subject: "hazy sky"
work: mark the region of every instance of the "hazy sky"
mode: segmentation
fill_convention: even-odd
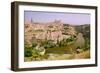
[[[74,13],[60,12],[46,12],[32,11],[25,11],[24,13],[25,21],[31,21],[31,19],[35,22],[53,22],[55,20],[60,20],[65,23],[78,25],[85,24],[90,24],[90,14],[86,14]]]

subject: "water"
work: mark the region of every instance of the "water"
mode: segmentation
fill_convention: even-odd
[[[85,42],[84,38],[82,33],[79,33],[77,36],[77,37],[76,41],[72,44],[62,47],[57,47],[59,48],[55,47],[57,48],[48,48],[46,52],[47,53],[53,53],[58,54],[56,53],[60,54],[64,54],[74,52],[73,49],[74,51],[77,47],[81,47],[80,48],[84,46]]]

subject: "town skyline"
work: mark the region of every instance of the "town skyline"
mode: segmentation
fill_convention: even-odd
[[[59,21],[59,20],[64,23],[75,25],[81,25],[86,24],[90,24],[90,14],[84,14],[80,13],[82,14],[78,13],[69,13],[65,12],[67,13],[63,12],[47,12],[33,11],[25,11],[24,14],[24,21],[33,22],[43,23],[54,22],[55,20]]]

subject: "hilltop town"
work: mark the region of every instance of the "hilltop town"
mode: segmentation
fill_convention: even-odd
[[[25,61],[33,61],[50,60],[57,60],[74,59],[81,59],[90,58],[90,25],[88,24],[84,25],[86,24],[80,25],[73,25],[65,23],[60,20],[55,20],[52,22],[45,22],[47,23],[37,22],[32,21],[30,22],[25,22],[24,31],[24,37],[25,41],[24,39],[25,46],[24,44],[25,48]]]
[[[76,31],[74,27],[68,24],[65,24],[63,23],[59,20],[55,20],[54,22],[44,23],[39,23],[33,22],[29,23],[25,23],[25,42],[28,42],[26,43],[31,44],[33,40],[34,42],[35,39],[40,40],[51,40],[55,42],[53,43],[57,43],[57,41],[60,41],[64,39],[65,38],[66,39],[72,36],[76,36]]]

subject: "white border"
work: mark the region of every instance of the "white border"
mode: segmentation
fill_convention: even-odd
[[[60,8],[56,7],[48,7],[44,6],[46,7],[42,6],[30,6],[20,5],[19,8],[19,37],[18,35],[19,39],[19,45],[18,43],[19,47],[18,49],[19,49],[18,53],[19,52],[18,56],[19,58],[19,66],[18,64],[19,68],[31,68],[31,67],[33,68],[38,67],[42,67],[55,66],[70,65],[76,65],[91,64],[95,64],[95,11],[91,9],[86,9],[72,8],[64,8],[58,7]],[[57,12],[61,11],[59,12],[67,12],[82,13],[90,13],[91,15],[91,58],[89,59],[73,60],[64,60],[50,61],[44,61],[38,62],[40,61],[34,62],[24,62],[24,11],[26,10],[33,11],[31,10],[36,11],[46,11]]]

